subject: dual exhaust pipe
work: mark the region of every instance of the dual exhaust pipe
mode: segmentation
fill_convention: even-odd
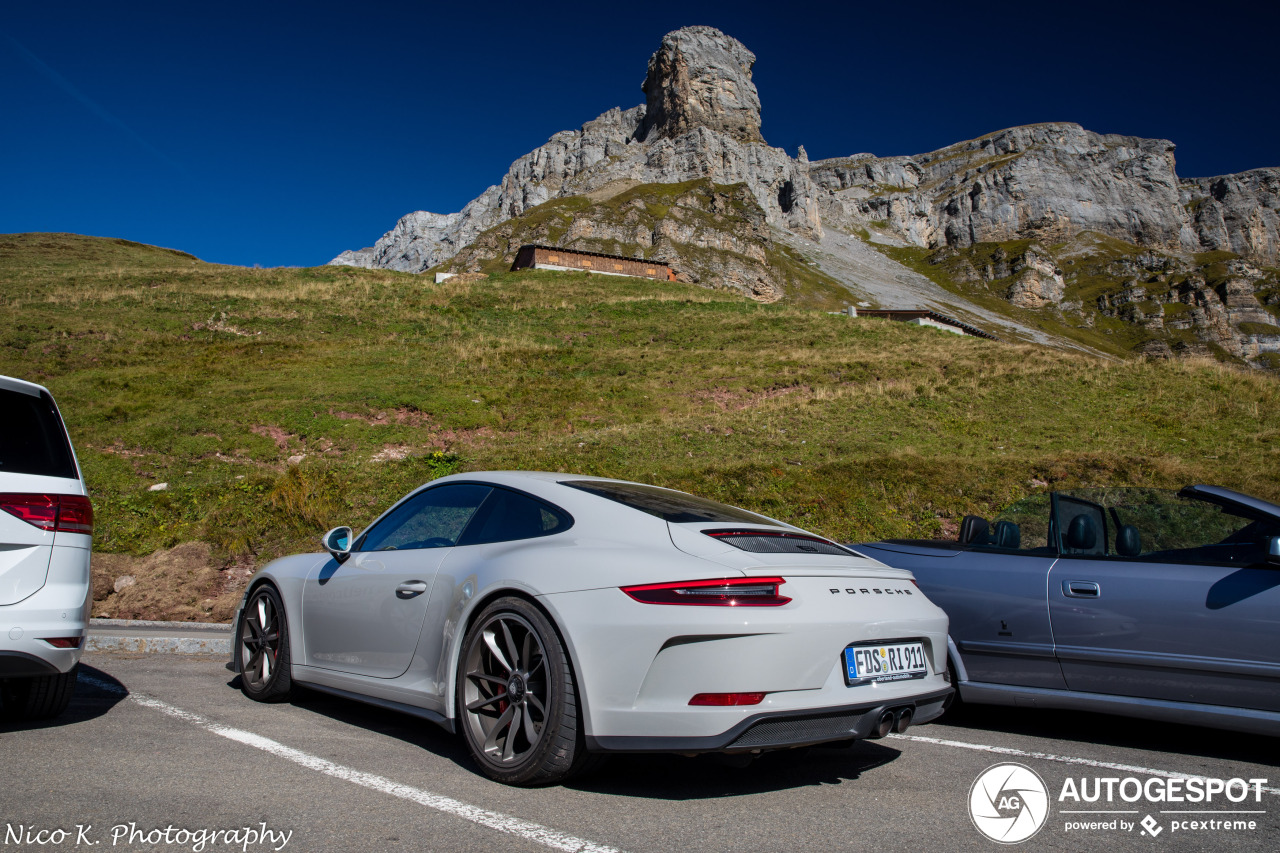
[[[914,715],[914,706],[906,706],[899,708],[886,710],[880,716],[868,737],[872,739],[882,738],[894,732],[899,733],[905,732],[912,723]]]

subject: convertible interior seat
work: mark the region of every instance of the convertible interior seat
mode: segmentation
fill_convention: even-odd
[[[993,536],[995,547],[1009,549],[1020,549],[1020,528],[1016,523],[1005,520],[995,522]]]
[[[1124,557],[1136,557],[1140,555],[1142,550],[1140,533],[1134,525],[1121,525],[1118,531],[1115,545],[1117,554]]]
[[[975,545],[983,545],[990,544],[990,529],[989,522],[985,519],[975,515],[965,515],[960,526],[958,541],[962,544]]]
[[[1074,517],[1069,524],[1067,532],[1066,548],[1069,553],[1086,554],[1100,553],[1097,547],[1098,541],[1098,525],[1089,514],[1081,514]]]

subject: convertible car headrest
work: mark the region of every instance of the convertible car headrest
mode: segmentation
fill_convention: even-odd
[[[989,543],[989,524],[987,520],[975,515],[965,515],[960,526],[958,541],[962,544],[981,545]]]
[[[1015,523],[1005,520],[995,522],[993,537],[995,547],[1007,549],[1018,549],[1020,545],[1020,527]]]
[[[1141,540],[1139,530],[1134,525],[1122,525],[1119,529],[1116,539],[1116,551],[1120,556],[1129,557],[1139,556],[1141,552]]]
[[[1068,527],[1066,545],[1070,550],[1084,552],[1092,552],[1096,547],[1098,536],[1097,525],[1092,517],[1086,514],[1074,516]]]

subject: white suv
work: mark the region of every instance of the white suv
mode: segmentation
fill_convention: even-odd
[[[56,716],[66,708],[74,691],[92,601],[90,575],[92,508],[65,426],[50,393],[42,386],[0,375],[0,711],[10,718],[31,719]]]

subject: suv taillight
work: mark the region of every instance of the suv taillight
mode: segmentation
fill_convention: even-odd
[[[0,494],[0,509],[42,530],[92,535],[93,511],[89,498],[78,495],[32,494]]]

